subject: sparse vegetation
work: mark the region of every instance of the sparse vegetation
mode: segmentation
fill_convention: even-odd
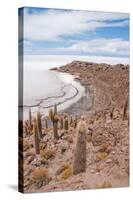
[[[100,152],[106,152],[109,146],[109,144],[105,143],[104,143],[100,145]]]
[[[108,155],[108,153],[104,152],[99,152],[97,153],[96,154],[96,161],[104,160]]]
[[[28,141],[24,140],[23,143],[23,151],[26,151],[31,148],[31,145]]]
[[[24,132],[27,136],[32,134],[32,130],[31,132],[32,128],[32,125],[30,125],[29,120],[25,120],[24,124],[23,128],[24,126]]]
[[[70,165],[66,163],[63,163],[59,168],[56,173],[58,175],[62,173],[62,172],[70,167]]]
[[[50,179],[48,172],[49,171],[45,168],[37,168],[33,171],[32,176],[32,183],[36,185],[37,188],[39,188],[49,183]]]
[[[56,153],[55,150],[49,149],[45,150],[41,150],[40,157],[41,155],[41,159],[46,159],[46,160],[54,158]]]
[[[96,185],[97,190],[98,189],[107,188],[112,188],[112,183],[109,181],[104,181],[103,183],[99,184]]]
[[[72,169],[69,165],[68,167],[66,167],[62,173],[62,176],[60,176],[64,179],[68,179],[71,175],[72,177]]]

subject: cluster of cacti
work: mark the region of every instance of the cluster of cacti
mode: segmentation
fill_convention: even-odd
[[[73,169],[73,173],[76,174],[85,171],[86,155],[86,124],[84,119],[82,118],[79,123],[78,125],[77,132],[77,141],[75,149],[74,160]],[[67,131],[69,130],[69,126],[75,128],[77,127],[77,116],[75,116],[75,118],[65,113],[59,116],[59,115],[57,112],[57,104],[56,106],[55,104],[54,109],[49,109],[49,117],[53,125],[53,129],[54,139],[59,139],[58,130],[58,128],[63,129]],[[34,142],[35,152],[36,154],[40,154],[40,140],[42,137],[43,136],[42,131],[42,124],[41,115],[39,111],[37,113],[36,117],[32,118],[31,109],[29,109],[29,127],[31,127],[34,138]],[[44,118],[45,124],[45,128],[48,129],[48,119],[46,118]],[[60,122],[59,125],[58,127],[58,122]]]
[[[35,117],[33,120],[33,132],[34,138],[35,150],[36,154],[40,154],[40,141],[38,132],[37,121]]]
[[[52,109],[49,110],[49,117],[51,120],[53,124],[54,140],[55,139],[59,139],[58,132],[58,124],[59,118],[57,112],[57,105],[55,105],[54,108],[54,110]]]
[[[73,168],[73,174],[77,174],[81,172],[85,172],[86,168],[86,136],[87,132],[88,128],[87,130],[87,125],[85,121],[85,119],[86,118],[82,117],[78,124],[77,129],[77,134],[76,143],[74,155]]]
[[[32,118],[31,109],[29,109],[29,123],[30,129],[33,133],[34,139],[35,152],[36,154],[40,154],[40,140],[42,137],[42,128],[41,115],[39,111],[37,113],[36,118],[35,116],[32,121]]]

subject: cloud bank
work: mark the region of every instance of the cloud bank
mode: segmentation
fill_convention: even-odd
[[[109,28],[114,30],[115,29],[129,27],[129,14],[117,13],[96,12],[82,11],[63,10],[49,9],[39,11],[35,10],[34,12],[29,12],[29,10],[25,8],[24,13],[24,32],[25,48],[25,52],[34,53],[48,53],[48,52],[54,54],[54,52],[60,54],[81,54],[88,55],[92,54],[96,55],[129,56],[129,41],[122,38],[118,38],[117,36],[112,38],[111,31],[110,33],[110,37],[104,37],[99,34],[95,40],[93,37],[88,39],[87,37],[91,34],[92,36],[95,35],[97,30],[104,30]],[[56,46],[52,47],[52,42],[56,42]],[[72,40],[72,37],[80,37]],[[43,44],[39,45],[41,41]]]

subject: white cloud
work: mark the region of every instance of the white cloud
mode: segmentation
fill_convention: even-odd
[[[88,41],[79,41],[75,43],[74,42],[71,46],[64,48],[58,48],[58,51],[67,52],[76,52],[92,54],[97,55],[95,54],[103,55],[107,55],[124,56],[129,56],[129,41],[125,41],[121,39],[112,39],[98,38],[100,39],[96,39]]]
[[[108,23],[107,20],[109,21],[114,20],[120,20],[129,18],[129,14],[115,13],[96,12],[80,11],[69,11],[53,10],[49,10],[44,12],[29,14],[26,9],[25,12],[24,19],[24,38],[30,40],[38,41],[39,40],[57,40],[61,39],[62,36],[67,35],[71,35],[81,33],[85,31],[93,31],[97,29],[98,28],[116,26],[124,26],[128,25],[128,20],[124,21],[117,21],[112,23]]]

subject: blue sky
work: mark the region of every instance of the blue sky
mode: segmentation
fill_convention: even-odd
[[[89,55],[121,57],[129,57],[129,14],[123,13],[98,12],[86,11],[71,10],[67,10],[36,8],[24,8],[24,33],[23,38],[20,36],[20,40],[24,42],[24,54],[37,55],[43,54],[44,55],[83,55],[89,56]]]

